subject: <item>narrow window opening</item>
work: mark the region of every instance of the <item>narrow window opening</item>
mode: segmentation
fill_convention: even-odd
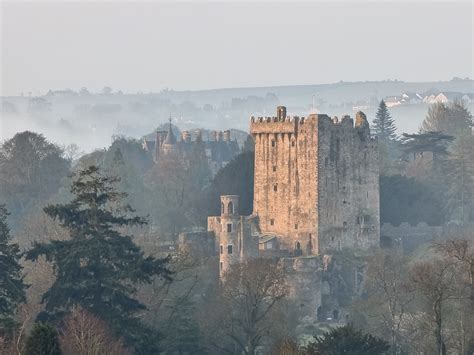
[[[231,245],[229,245],[227,246],[228,254],[232,254],[233,252],[233,246]]]
[[[273,227],[274,223],[274,219],[271,219],[270,221],[270,225],[272,225]]]
[[[274,147],[275,147],[275,140],[272,140],[271,142],[271,146]]]
[[[223,270],[223,262],[220,262],[220,269]]]
[[[220,254],[223,254],[223,245],[220,245]]]
[[[277,192],[277,185],[274,185],[273,188],[274,192]]]
[[[298,224],[295,224],[294,228],[295,226],[295,229],[298,229]]]
[[[295,141],[292,141],[292,142],[291,146],[294,147],[295,145]]]
[[[227,225],[227,231],[228,233],[232,232],[232,225],[233,224],[229,223]]]
[[[274,173],[275,172],[276,172],[277,167],[275,166],[274,165],[272,169]]]

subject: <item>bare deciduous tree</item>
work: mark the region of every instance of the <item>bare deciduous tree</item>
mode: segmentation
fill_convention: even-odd
[[[111,333],[106,323],[92,314],[76,306],[63,322],[60,332],[60,342],[62,351],[66,355],[127,355],[132,353],[125,348],[121,340],[114,337]]]
[[[214,348],[231,353],[236,352],[254,355],[258,347],[275,336],[279,326],[280,307],[288,293],[286,282],[286,276],[283,266],[275,261],[267,259],[255,259],[244,263],[233,265],[226,274],[221,292],[212,304],[212,309],[206,313],[206,319],[211,327],[207,331],[208,341]]]

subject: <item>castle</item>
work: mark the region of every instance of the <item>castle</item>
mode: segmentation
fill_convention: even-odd
[[[314,113],[306,117],[287,117],[285,106],[278,106],[276,117],[251,117],[250,132],[255,142],[254,207],[252,216],[245,217],[237,214],[238,196],[221,196],[221,217],[208,217],[208,231],[215,235],[217,251],[220,257],[220,274],[223,275],[230,265],[254,256],[290,257],[327,255],[336,250],[360,248],[365,249],[379,245],[380,238],[379,205],[379,180],[377,142],[371,137],[368,121],[362,112],[357,112],[355,121],[347,115],[340,119]]]
[[[186,130],[181,132],[180,139],[174,134],[170,120],[168,130],[157,130],[155,134],[154,140],[143,139],[142,147],[153,155],[153,161],[158,162],[163,156],[173,156],[185,159],[192,157],[194,153],[201,150],[207,160],[212,175],[214,175],[240,152],[239,144],[236,141],[231,139],[231,134],[229,130],[223,131],[211,131],[206,141],[204,141],[202,131],[198,129],[192,132]]]

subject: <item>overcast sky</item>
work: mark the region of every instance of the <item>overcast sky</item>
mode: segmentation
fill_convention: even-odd
[[[15,95],[23,92],[44,93],[50,89],[87,87],[94,92],[107,85],[125,92],[158,91],[166,87],[178,90],[229,87],[327,83],[342,80],[347,81],[395,79],[410,81],[450,80],[453,76],[473,77],[473,1],[457,2],[359,2],[294,2],[226,3],[201,2],[197,3],[143,2],[3,2],[1,24],[1,95]]]

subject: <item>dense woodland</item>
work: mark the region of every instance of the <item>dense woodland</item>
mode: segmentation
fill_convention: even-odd
[[[216,259],[202,257],[189,250],[169,250],[181,232],[205,230],[207,216],[219,214],[219,196],[224,193],[241,195],[240,214],[247,215],[253,211],[253,144],[250,136],[242,148],[242,153],[212,177],[206,160],[197,155],[188,161],[166,160],[157,165],[138,140],[120,136],[107,148],[82,156],[75,145],[60,147],[39,134],[25,130],[0,144],[0,354],[175,354],[255,353],[258,349],[275,354],[473,354],[474,347],[474,143],[472,114],[460,103],[436,104],[429,109],[418,133],[396,136],[397,119],[381,101],[371,130],[379,142],[381,222],[397,225],[404,222],[445,227],[441,237],[419,245],[409,253],[394,244],[376,250],[336,252],[333,257],[338,268],[329,282],[339,290],[334,296],[348,311],[348,325],[335,328],[324,319],[313,322],[296,317],[285,282],[286,272],[273,259],[258,259],[232,268],[227,276],[226,287],[219,285]],[[350,286],[353,268],[363,270],[364,282],[356,289]]]

